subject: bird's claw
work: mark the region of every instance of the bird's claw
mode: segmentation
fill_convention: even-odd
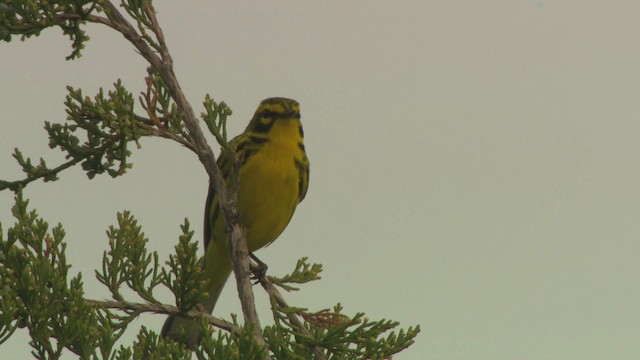
[[[263,262],[252,253],[250,253],[250,256],[252,260],[256,263],[256,266],[251,268],[251,278],[254,282],[254,285],[261,281],[266,275],[268,269],[268,265],[267,264]]]

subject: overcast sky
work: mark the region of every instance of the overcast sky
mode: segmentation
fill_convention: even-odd
[[[423,330],[414,345],[397,359],[640,359],[640,162],[640,100],[640,2],[634,1],[338,1],[197,1],[159,2],[157,6],[179,79],[197,114],[205,94],[228,103],[234,112],[229,127],[232,134],[241,132],[261,99],[278,95],[300,100],[311,169],[310,189],[286,231],[274,244],[258,253],[275,276],[289,271],[303,255],[324,265],[323,279],[288,297],[292,305],[318,310],[341,302],[349,315],[364,310],[370,319],[398,319],[403,327],[419,324]],[[24,191],[30,202],[50,224],[62,223],[67,231],[68,259],[84,276],[87,296],[99,299],[109,297],[92,276],[107,245],[105,229],[116,222],[116,211],[132,210],[150,239],[149,247],[166,259],[176,243],[180,224],[188,216],[199,240],[208,178],[193,153],[166,140],[145,139],[133,156],[134,168],[125,176],[114,180],[105,175],[89,181],[79,169],[68,170],[57,183],[34,183]],[[48,150],[43,121],[64,122],[65,85],[81,87],[88,96],[120,79],[135,94],[144,88],[145,62],[121,36],[100,26],[88,26],[89,41],[81,59],[67,63],[71,45],[58,29],[45,30],[40,38],[0,44],[0,178],[15,180],[23,176],[11,156],[14,146],[37,159],[42,155],[52,166],[63,161],[62,154]],[[14,358],[28,358],[27,334],[20,330],[0,351]],[[215,314],[226,317],[241,310],[232,286],[227,286]],[[9,228],[12,193],[0,193],[0,216],[4,229]],[[140,324],[160,330],[163,316],[145,316],[129,331],[127,340],[133,339]],[[266,295],[256,288],[262,321],[268,318]],[[162,300],[171,301],[170,293],[161,293]]]

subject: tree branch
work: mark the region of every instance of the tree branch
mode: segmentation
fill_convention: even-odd
[[[204,311],[199,310],[196,308],[185,313],[180,311],[177,307],[158,303],[138,303],[125,301],[97,300],[87,299],[86,302],[93,306],[108,309],[112,309],[135,312],[136,316],[145,313],[156,313],[160,314],[188,316],[188,317],[196,319],[200,317],[204,317],[208,323],[217,327],[235,334],[239,334],[241,331],[237,325],[215,317]]]
[[[109,19],[102,17],[94,15],[84,15],[64,13],[65,14],[56,14],[54,18],[61,20],[85,20],[91,22],[103,24],[108,26],[113,27]]]
[[[118,31],[133,44],[140,53],[158,72],[165,82],[177,106],[184,115],[184,123],[195,146],[195,150],[215,187],[226,222],[231,229],[230,234],[230,250],[240,298],[242,305],[245,322],[254,326],[256,341],[262,346],[266,345],[255,307],[255,303],[249,277],[249,260],[245,232],[239,221],[236,202],[237,192],[229,193],[220,170],[217,166],[213,153],[206,140],[191,106],[178,83],[177,78],[173,70],[173,64],[160,27],[155,16],[155,11],[150,3],[145,3],[145,10],[152,24],[152,30],[157,37],[161,48],[161,59],[136,30],[109,0],[105,0],[103,4],[108,17],[110,21],[107,25]]]
[[[74,158],[66,162],[55,168],[40,172],[37,174],[32,176],[28,176],[27,178],[10,182],[4,181],[0,181],[0,191],[7,189],[16,192],[20,187],[24,187],[31,182],[32,182],[41,178],[45,178],[56,175],[62,171],[86,159],[83,158]]]

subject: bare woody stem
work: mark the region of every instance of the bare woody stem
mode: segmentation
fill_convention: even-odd
[[[221,209],[230,228],[230,250],[246,325],[253,324],[255,331],[255,338],[259,345],[266,346],[255,307],[254,297],[249,277],[249,260],[245,232],[239,221],[236,201],[238,195],[235,191],[229,192],[211,149],[207,143],[191,105],[187,100],[178,82],[173,69],[173,63],[161,29],[155,15],[155,11],[149,2],[144,2],[145,13],[151,22],[151,29],[157,38],[160,48],[160,57],[149,45],[133,26],[125,19],[117,8],[108,0],[101,1],[108,20],[101,18],[97,22],[107,25],[119,32],[136,47],[138,51],[161,76],[170,92],[172,98],[183,115],[185,125],[194,145],[194,149],[215,187]],[[268,353],[265,358],[268,359]]]
[[[133,313],[137,315],[144,313],[156,313],[172,315],[184,315],[178,307],[155,303],[138,303],[123,301],[113,301],[107,300],[103,301],[87,299],[86,301],[91,305],[105,309],[115,309]],[[218,318],[199,310],[194,309],[186,313],[186,315],[194,318],[205,317],[209,324],[210,324],[233,333],[239,334],[241,331],[238,326]]]

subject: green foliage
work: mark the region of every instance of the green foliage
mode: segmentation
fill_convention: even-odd
[[[0,181],[0,190],[7,188],[14,190],[42,177],[46,181],[56,181],[58,173],[80,162],[89,179],[106,172],[113,177],[121,176],[133,165],[127,161],[131,154],[128,144],[133,141],[139,146],[138,140],[142,136],[151,134],[150,127],[139,120],[133,113],[134,100],[131,94],[123,86],[119,79],[114,85],[114,89],[105,95],[102,88],[94,98],[83,97],[81,90],[67,86],[69,93],[66,98],[67,116],[68,124],[53,124],[47,121],[45,127],[49,137],[49,147],[59,148],[66,153],[67,162],[53,169],[47,167],[46,163],[41,157],[39,165],[34,166],[29,158],[25,158],[19,150],[15,148],[14,157],[28,177],[24,180],[12,182]],[[79,139],[82,132],[84,140]]]
[[[179,243],[175,246],[176,255],[172,255],[167,262],[170,271],[162,270],[163,278],[163,282],[172,292],[175,296],[177,307],[182,311],[186,311],[192,308],[206,299],[207,296],[206,287],[207,278],[201,263],[202,261],[197,251],[197,243],[190,242],[193,234],[189,227],[188,220],[185,219],[185,224],[181,226],[183,233],[179,239]]]
[[[121,285],[125,284],[132,289],[143,299],[150,302],[157,302],[152,296],[153,289],[163,281],[158,272],[158,257],[157,253],[148,254],[146,248],[148,242],[136,220],[126,211],[118,214],[118,227],[111,226],[107,232],[110,250],[103,255],[102,272],[96,272],[97,279],[109,289],[114,299],[122,302],[124,298],[120,291]]]
[[[36,212],[27,210],[28,201],[24,200],[19,191],[12,212],[17,222],[8,230],[6,238],[0,233],[0,284],[3,300],[0,333],[10,334],[18,327],[28,327],[32,339],[30,343],[33,355],[39,359],[58,358],[65,347],[81,356],[88,356],[103,338],[103,329],[95,327],[99,317],[94,309],[85,301],[81,274],[71,278],[68,272],[70,265],[66,263],[65,251],[66,245],[63,241],[65,233],[61,225],[52,228],[50,233],[48,223],[39,218]]]
[[[14,152],[13,156],[22,168],[23,172],[30,176],[43,178],[45,182],[58,180],[57,174],[59,172],[48,168],[44,159],[40,158],[39,164],[36,166],[33,165],[30,158],[25,158],[21,152],[16,148]],[[11,190],[17,190],[17,184],[14,189]]]
[[[60,27],[64,34],[68,36],[72,42],[72,52],[66,59],[74,59],[80,56],[81,51],[89,38],[80,27],[92,13],[100,9],[97,5],[98,1],[78,0],[72,1],[10,0],[0,0],[0,40],[8,42],[12,41],[12,35],[20,35],[22,41],[32,36],[39,36],[42,30],[51,27]]]
[[[194,146],[183,122],[183,114],[172,100],[164,79],[158,73],[158,68],[148,67],[147,90],[139,99],[146,116],[135,113],[133,95],[122,86],[121,80],[117,80],[113,89],[106,94],[102,88],[93,98],[83,96],[82,91],[69,86],[65,104],[67,108],[67,124],[44,123],[51,148],[61,148],[68,161],[51,169],[41,157],[37,166],[17,148],[13,155],[27,177],[22,180],[14,181],[0,180],[0,190],[10,189],[14,192],[35,180],[56,181],[59,173],[79,163],[89,178],[105,173],[115,177],[125,174],[133,165],[127,160],[131,154],[128,143],[133,141],[139,149],[141,136],[158,136],[172,139],[193,150]],[[10,41],[12,35],[21,34],[23,40],[32,36],[38,36],[43,29],[58,26],[72,39],[73,52],[67,59],[73,59],[80,56],[80,52],[88,38],[81,28],[86,22],[95,22],[109,26],[119,31],[123,31],[114,19],[118,18],[117,10],[110,2],[73,0],[44,1],[20,0],[0,0],[0,40]],[[162,42],[151,28],[156,17],[150,1],[142,0],[138,1],[131,0],[123,2],[122,6],[137,23],[141,38],[152,48],[159,52]]]
[[[131,348],[127,347],[122,347],[117,353],[116,359],[127,360],[156,360],[165,359],[169,360],[175,359],[179,360],[182,359],[187,360],[192,358],[190,352],[174,343],[164,342],[154,331],[149,331],[144,327],[142,327],[138,334],[137,340],[136,341]]]
[[[137,141],[144,133],[134,120],[133,111],[134,102],[132,94],[126,90],[119,79],[114,85],[114,91],[109,91],[106,98],[102,87],[94,98],[83,97],[81,90],[67,86],[69,93],[66,98],[67,118],[71,124],[53,124],[45,121],[45,128],[49,135],[49,145],[52,149],[58,147],[67,153],[67,157],[81,161],[82,167],[90,178],[105,172],[114,177],[124,174],[132,165],[126,161],[131,153],[128,149],[128,141]],[[76,134],[80,131],[84,131],[85,139],[83,143]]]
[[[151,33],[153,33],[153,23],[152,12],[149,11],[151,1],[145,0],[123,0],[123,7],[125,10],[136,22],[138,30],[144,40],[155,50],[159,52],[162,51],[162,47]]]
[[[183,224],[175,252],[166,262],[168,268],[160,267],[157,253],[148,253],[146,249],[147,240],[137,221],[128,211],[117,215],[118,224],[107,231],[109,250],[104,253],[101,271],[96,271],[96,278],[108,288],[116,303],[85,299],[81,274],[71,278],[65,256],[64,230],[61,225],[52,228],[33,211],[27,209],[28,202],[19,190],[12,212],[17,222],[7,231],[7,236],[0,232],[0,292],[3,300],[0,305],[0,344],[20,328],[28,328],[34,357],[41,359],[58,359],[65,348],[83,358],[99,356],[105,359],[190,359],[194,354],[199,359],[236,359],[259,358],[264,350],[255,342],[253,329],[239,326],[234,317],[231,332],[216,331],[208,323],[208,315],[192,311],[206,296],[206,282],[188,221]],[[419,332],[419,327],[393,332],[399,323],[387,320],[371,321],[359,313],[352,317],[343,314],[340,304],[329,310],[310,312],[306,309],[279,305],[272,297],[274,325],[265,327],[264,333],[271,356],[278,359],[309,359],[319,350],[328,359],[384,359],[410,346]],[[135,343],[130,347],[122,346],[115,348],[116,342],[135,318],[146,312],[178,313],[202,317],[201,325],[205,334],[202,346],[193,353],[170,341],[158,338],[155,332],[142,328]],[[269,277],[273,282],[289,290],[297,290],[289,283],[300,284],[320,279],[321,265],[308,263],[305,258],[299,260],[293,272],[279,278]],[[167,287],[176,297],[178,308],[168,308],[155,298],[154,292],[158,286]],[[145,302],[137,304],[125,299],[127,294],[136,294]],[[302,325],[291,320],[293,316],[302,319]]]
[[[200,115],[211,133],[215,136],[217,141],[225,148],[227,144],[227,138],[226,125],[228,116],[232,115],[232,111],[225,102],[216,103],[207,93],[203,104],[205,111]]]
[[[113,177],[124,175],[133,165],[128,161],[131,154],[130,143],[135,143],[136,147],[141,148],[139,141],[142,136],[158,136],[172,139],[189,148],[194,149],[181,117],[162,79],[154,69],[148,68],[147,89],[138,100],[149,117],[144,117],[135,113],[133,95],[123,87],[121,80],[114,82],[114,89],[106,93],[101,87],[94,98],[83,96],[82,91],[68,86],[69,93],[65,101],[67,116],[67,123],[61,124],[45,122],[45,129],[48,134],[50,148],[60,148],[66,154],[67,162],[51,169],[41,157],[37,166],[30,158],[25,158],[20,150],[16,148],[13,155],[27,177],[22,180],[12,182],[0,180],[0,190],[9,189],[16,191],[19,187],[42,178],[45,182],[58,180],[58,174],[79,162],[89,178],[105,173]],[[222,126],[226,125],[226,118]],[[223,126],[222,131],[227,133]]]
[[[309,359],[314,357],[313,347],[319,347],[327,359],[387,359],[411,345],[420,330],[419,326],[414,328],[410,327],[406,332],[402,329],[396,334],[393,330],[384,337],[385,333],[398,326],[397,322],[385,320],[373,321],[364,318],[364,314],[359,313],[350,319],[340,313],[341,308],[339,303],[332,311],[323,311],[312,314],[307,313],[300,309],[286,309],[278,310],[279,314],[275,314],[277,321],[276,325],[266,327],[264,333],[274,358],[281,359]],[[287,312],[292,312],[306,318],[305,328],[307,332],[303,333],[287,320]]]
[[[170,271],[160,268],[157,253],[148,253],[145,246],[148,241],[134,217],[127,212],[118,215],[118,225],[110,227],[107,232],[110,250],[103,255],[102,270],[96,272],[97,279],[107,287],[117,302],[113,303],[85,299],[81,274],[71,278],[65,256],[64,230],[61,225],[52,228],[33,211],[27,209],[28,202],[19,189],[12,212],[17,222],[7,232],[7,237],[0,231],[0,292],[3,300],[0,304],[0,344],[21,328],[27,328],[32,339],[30,343],[35,357],[41,359],[55,359],[61,356],[65,348],[83,358],[91,358],[100,354],[101,358],[130,359],[161,359],[190,358],[191,353],[171,342],[167,342],[143,328],[132,347],[122,347],[114,351],[115,344],[129,324],[143,312],[179,311],[165,308],[154,296],[153,292],[158,285],[166,286],[178,296],[178,301],[190,310],[203,299],[205,286],[203,275],[197,254],[197,245],[191,241],[193,233],[186,220],[175,252],[166,263],[170,265]],[[210,341],[202,351],[216,354],[230,339],[223,335],[216,342]],[[125,301],[122,289],[123,285],[147,302],[142,304]],[[232,337],[238,345],[250,334]],[[211,334],[212,329],[204,322],[206,334]],[[184,284],[192,284],[194,289],[185,289]],[[236,345],[236,354],[242,349]]]
[[[299,259],[292,273],[281,277],[276,277],[270,276],[269,279],[272,283],[279,286],[287,291],[296,291],[300,289],[288,284],[301,284],[321,279],[319,275],[322,271],[322,264],[311,264],[307,263],[308,257],[304,257]]]
[[[207,336],[203,337],[203,341],[201,346],[195,352],[197,359],[201,360],[214,359],[229,360],[258,359],[263,358],[264,349],[255,342],[253,329],[250,327],[243,327],[239,333],[232,334],[219,332],[217,337],[211,336]]]
[[[137,120],[139,120],[143,127],[147,129],[151,132],[153,127],[157,127],[160,131],[158,135],[168,137],[170,133],[176,140],[186,146],[189,146],[190,137],[187,132],[181,115],[171,97],[171,95],[163,79],[154,68],[150,67],[147,70],[147,75],[146,79],[147,89],[141,96],[140,101],[149,118],[147,119],[137,115]]]
[[[67,122],[63,124],[45,122],[50,147],[62,149],[68,161],[50,168],[43,159],[33,161],[16,148],[13,155],[27,178],[16,181],[0,180],[0,190],[11,189],[16,195],[12,213],[16,221],[5,233],[0,225],[0,345],[22,328],[29,332],[33,356],[40,359],[58,359],[65,349],[84,359],[243,359],[264,358],[265,353],[276,359],[385,359],[410,346],[420,330],[419,326],[396,330],[399,323],[387,320],[370,321],[361,312],[353,316],[344,315],[340,304],[329,310],[312,311],[287,304],[275,287],[297,292],[302,284],[320,279],[321,265],[308,263],[306,258],[299,260],[292,274],[258,279],[270,295],[274,324],[263,329],[267,348],[258,344],[253,327],[239,325],[235,316],[228,322],[199,311],[199,305],[206,297],[206,278],[189,223],[185,218],[174,253],[164,262],[159,261],[157,252],[147,252],[148,240],[137,221],[127,210],[117,215],[117,223],[107,230],[108,250],[104,252],[101,269],[95,271],[96,279],[107,288],[113,301],[87,299],[84,292],[82,274],[72,275],[65,256],[64,230],[60,224],[52,228],[32,210],[28,210],[28,201],[23,198],[22,188],[36,180],[55,181],[64,169],[80,164],[90,179],[105,172],[114,178],[132,168],[130,142],[139,147],[141,137],[154,136],[174,140],[203,158],[202,145],[195,140],[200,132],[189,105],[176,95],[177,81],[170,76],[172,62],[150,0],[122,0],[121,6],[133,21],[131,26],[110,1],[56,0],[0,0],[0,40],[11,41],[16,34],[23,40],[39,35],[44,28],[59,27],[72,40],[72,52],[67,59],[77,59],[88,37],[80,27],[89,22],[105,25],[123,34],[150,63],[146,78],[146,89],[138,99],[144,114],[137,113],[133,96],[118,79],[110,91],[99,90],[94,97],[84,96],[81,90],[69,86],[66,101]],[[196,320],[204,333],[202,344],[193,352],[142,327],[135,342],[129,346],[117,344],[132,321],[144,313],[184,316]],[[220,144],[225,155],[232,156],[231,145],[227,142],[226,121],[233,111],[223,102],[215,102],[207,93],[201,118]],[[164,305],[155,295],[158,288],[166,288],[174,295],[177,306]]]
[[[272,298],[272,309],[275,325],[265,327],[264,332],[269,348],[277,359],[308,359],[314,357],[313,347],[321,348],[325,357],[329,359],[386,359],[410,346],[420,331],[420,326],[409,327],[406,331],[400,328],[399,332],[389,331],[397,327],[399,323],[387,320],[371,321],[364,317],[365,313],[358,313],[352,317],[342,314],[342,306],[338,304],[330,311],[326,309],[311,313],[306,309],[279,305],[276,300]],[[321,264],[308,264],[306,256],[298,261],[293,272],[280,278],[269,277],[272,283],[282,287],[287,290],[299,290],[287,284],[292,283],[300,284],[320,279],[318,275],[322,270]],[[296,315],[304,320],[303,329],[293,321],[291,315]]]

